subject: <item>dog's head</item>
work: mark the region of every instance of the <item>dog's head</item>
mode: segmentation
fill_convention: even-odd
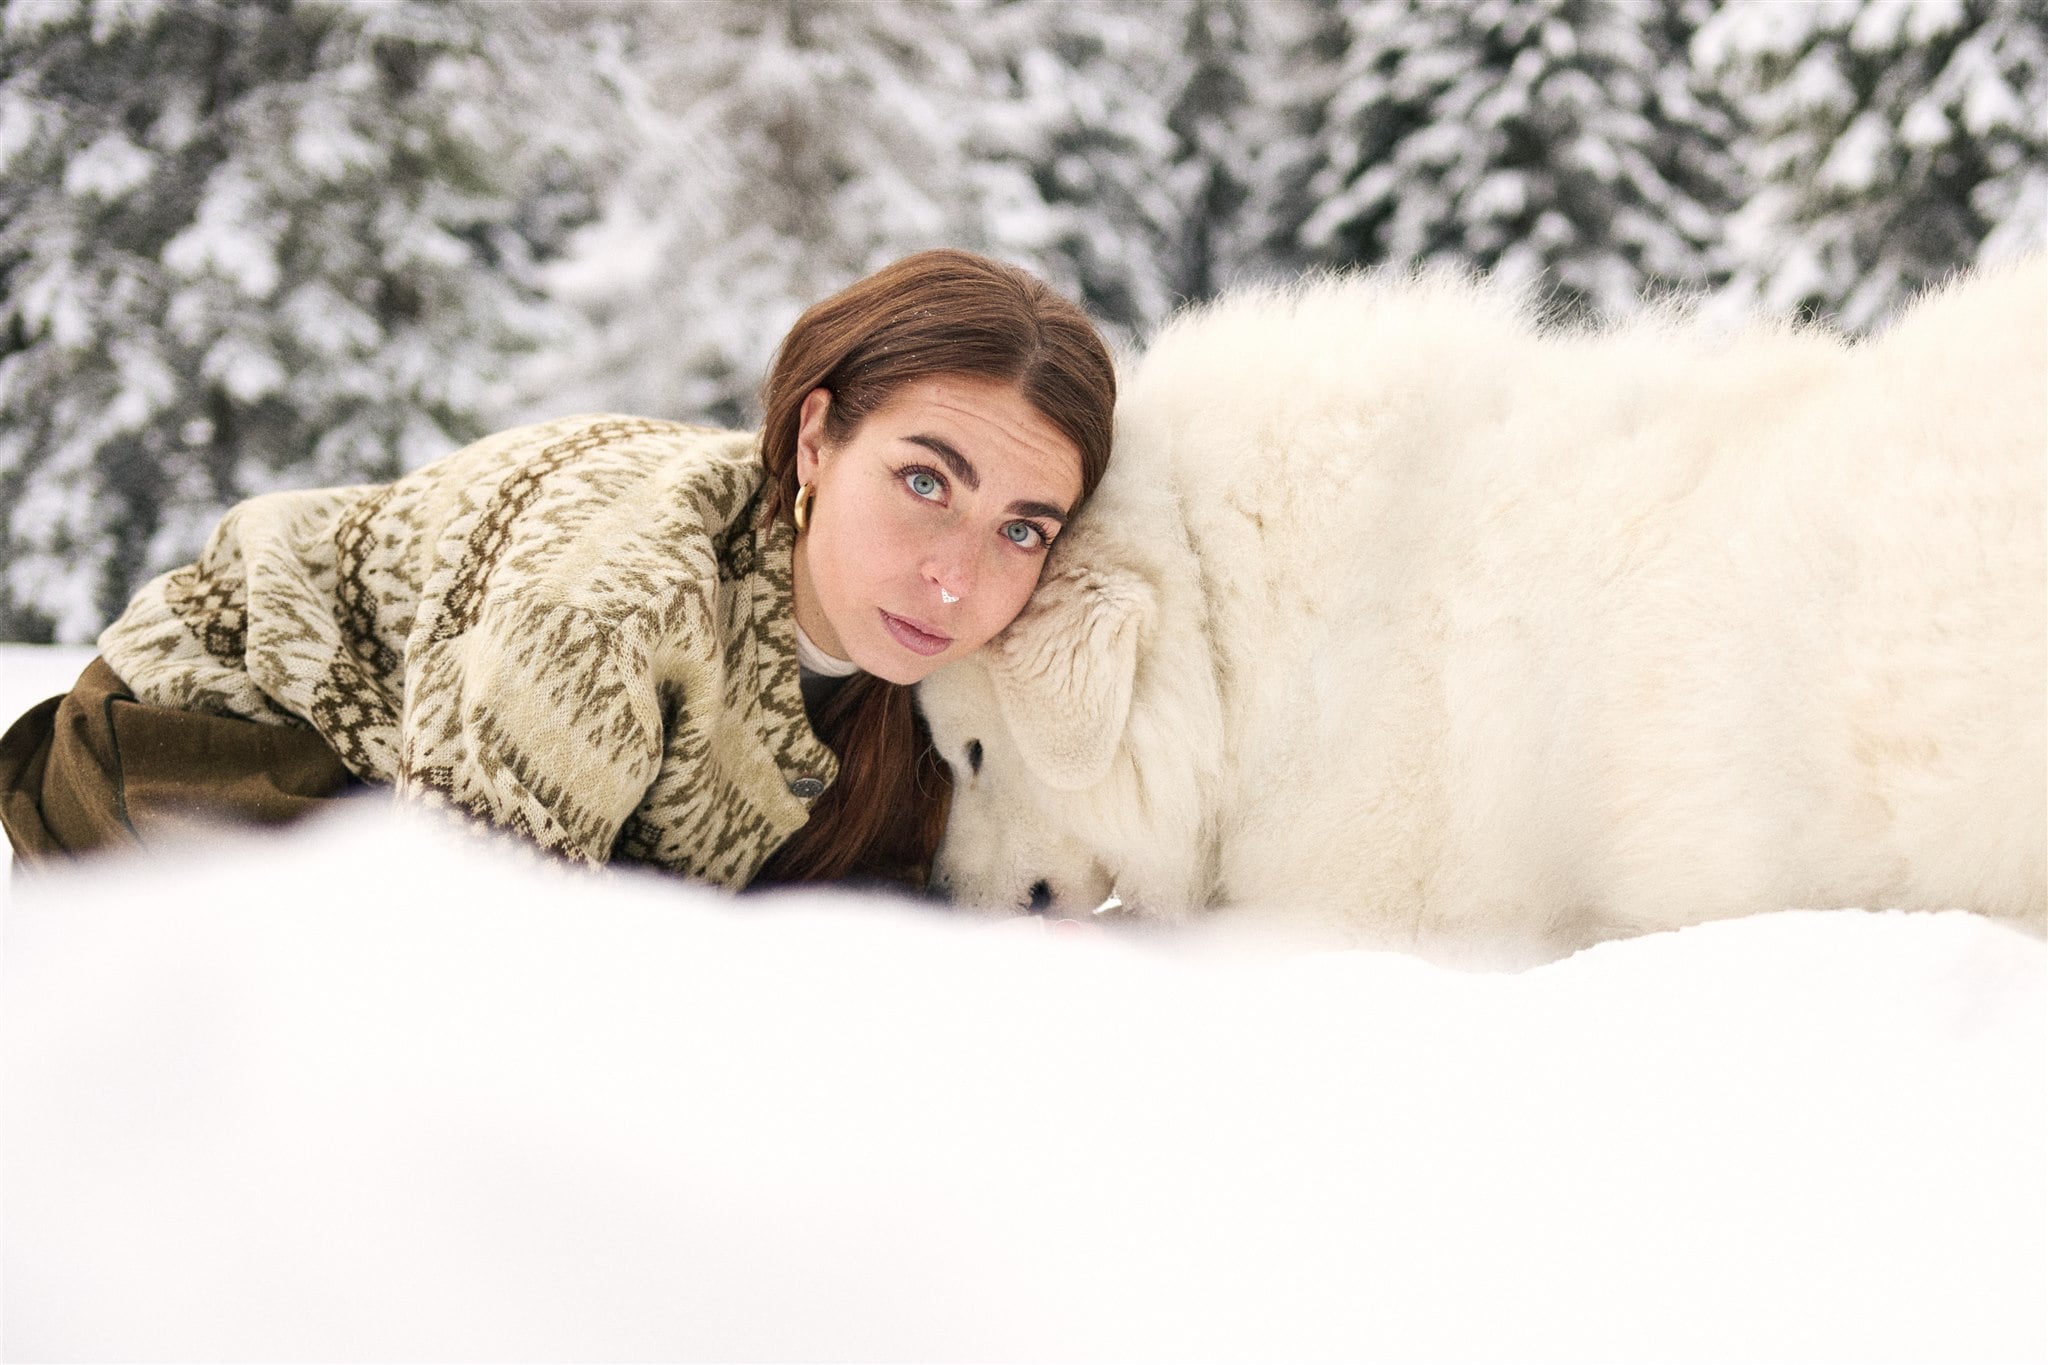
[[[1194,734],[1170,715],[1178,688],[1160,688],[1161,589],[1152,574],[1076,543],[1056,557],[1030,603],[1011,626],[978,653],[933,675],[919,686],[919,702],[955,782],[951,811],[935,867],[934,884],[962,904],[985,909],[1085,916],[1115,890],[1140,913],[1171,918],[1188,908],[1198,857],[1189,826],[1199,822],[1199,795],[1179,779],[1214,723],[1194,718]],[[1204,658],[1198,669],[1205,684],[1211,669]]]

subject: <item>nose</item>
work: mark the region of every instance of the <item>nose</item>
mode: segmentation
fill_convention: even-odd
[[[962,534],[956,533],[944,537],[933,544],[922,565],[922,575],[937,591],[942,602],[948,604],[966,599],[974,587],[977,575],[977,565],[972,546]]]

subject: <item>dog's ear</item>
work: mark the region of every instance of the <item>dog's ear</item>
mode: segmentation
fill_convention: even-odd
[[[1132,700],[1140,641],[1154,619],[1157,595],[1135,571],[1117,565],[1054,563],[1020,616],[988,646],[988,664],[998,703],[1010,732],[1034,774],[1058,790],[1085,790],[1106,776],[1125,729]]]

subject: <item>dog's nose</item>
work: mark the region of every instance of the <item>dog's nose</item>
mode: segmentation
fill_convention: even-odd
[[[1050,910],[1052,902],[1052,892],[1047,881],[1040,879],[1030,887],[1028,910],[1034,914],[1044,914]]]

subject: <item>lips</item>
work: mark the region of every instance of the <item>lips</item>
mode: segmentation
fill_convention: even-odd
[[[933,631],[922,625],[884,611],[880,613],[884,626],[897,642],[913,652],[927,657],[942,653],[952,642],[952,637]]]

